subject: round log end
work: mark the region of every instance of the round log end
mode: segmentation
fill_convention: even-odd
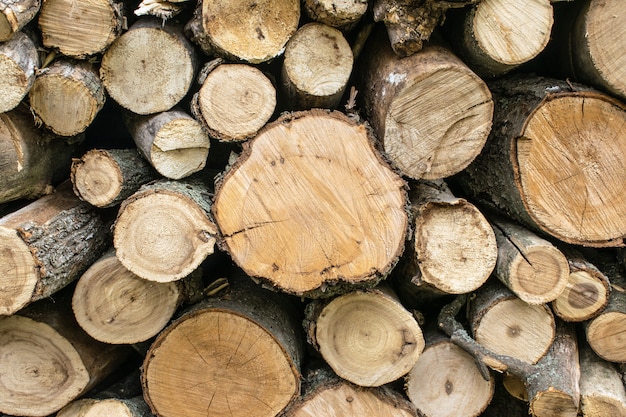
[[[569,274],[568,284],[562,294],[552,302],[552,306],[555,313],[565,321],[578,322],[590,319],[596,315],[607,305],[609,297],[609,290],[607,285],[602,280],[586,271],[576,271]]]
[[[120,400],[112,399],[97,400],[85,398],[73,402],[62,409],[56,414],[56,417],[98,417],[102,416],[117,417],[141,417],[141,414],[134,413],[129,407]]]
[[[626,345],[624,342],[624,334],[626,334],[626,314],[618,311],[611,311],[602,314],[589,322],[586,331],[587,339],[591,347],[596,354],[605,360],[611,362],[626,362]]]
[[[122,191],[124,178],[118,165],[107,155],[106,151],[92,150],[79,159],[73,161],[71,171],[73,187],[76,195],[85,201],[97,207],[104,207],[111,203]]]
[[[19,237],[17,232],[13,228],[0,227],[0,315],[10,315],[19,310],[31,301],[37,284],[39,281],[38,267],[26,243]]]
[[[566,288],[569,276],[569,265],[566,258],[556,247],[549,245],[536,245],[526,249],[524,253],[520,252],[511,265],[508,286],[520,299],[530,304],[544,304],[555,300]]]
[[[563,392],[556,390],[548,390],[538,394],[530,403],[530,412],[533,416],[540,417],[552,417],[556,415],[563,417],[574,417],[578,416],[579,400],[578,398],[573,398],[569,395]]]
[[[36,47],[29,37],[21,32],[17,32],[10,40],[0,45],[0,72],[3,76],[0,79],[0,91],[2,91],[0,98],[0,114],[16,108],[28,93],[34,82],[35,78],[35,72],[39,65],[39,59]]]
[[[192,118],[178,118],[168,122],[159,129],[154,138],[150,153],[150,160],[155,170],[165,177],[172,179],[180,179],[185,178],[205,168],[211,141],[199,122]]]

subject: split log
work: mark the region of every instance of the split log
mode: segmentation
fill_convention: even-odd
[[[350,0],[346,1],[328,0],[303,0],[302,6],[306,14],[310,19],[338,29],[343,32],[347,32],[353,29],[361,20],[368,10],[368,0]]]
[[[70,185],[68,181],[59,187],[55,193],[42,197],[19,210],[0,218],[0,270],[0,315],[11,315],[32,302],[48,297],[78,278],[106,249],[110,242],[109,222],[91,206],[81,201],[74,194]]]
[[[79,59],[84,59],[90,56],[104,52],[122,32],[126,23],[122,3],[114,0],[96,0],[78,3],[68,0],[44,0],[38,18],[38,24],[42,38],[43,46],[57,50],[63,55]]]
[[[456,179],[465,192],[483,204],[494,207],[528,227],[572,244],[601,247],[623,245],[623,238],[626,234],[626,201],[622,194],[626,192],[622,185],[626,178],[623,162],[626,158],[626,147],[621,139],[626,118],[626,106],[610,97],[582,86],[553,79],[523,75],[515,77],[504,77],[489,85],[497,104],[492,133],[483,151]]]
[[[47,67],[40,70],[28,95],[30,106],[38,121],[57,134],[63,136],[73,136],[83,132],[89,127],[105,103],[106,97],[105,91],[95,66],[87,61],[73,61],[66,59],[59,59]]]
[[[53,191],[53,185],[58,183],[67,177],[72,157],[81,141],[82,137],[60,138],[43,129],[37,128],[33,118],[26,106],[19,106],[15,109],[5,113],[0,113],[0,203],[24,199],[34,199]]]
[[[378,417],[416,417],[417,413],[414,406],[399,393],[385,385],[378,387],[360,387],[340,378],[327,367],[323,367],[309,372],[303,382],[302,394],[287,407],[281,415],[287,417],[318,417],[324,415],[332,415],[346,417],[360,417],[370,415]]]
[[[267,126],[252,140],[245,143],[243,152],[235,163],[217,183],[213,210],[214,218],[221,232],[220,245],[247,274],[268,282],[288,293],[313,297],[328,296],[344,287],[373,286],[393,267],[402,252],[408,224],[405,182],[390,169],[373,147],[366,128],[341,113],[315,110],[285,115]]]
[[[25,27],[29,22],[35,18],[41,7],[41,0],[5,0],[0,5],[0,42],[8,41],[16,33]]]
[[[253,137],[269,120],[273,116],[276,106],[276,88],[267,76],[256,67],[244,64],[226,64],[224,60],[219,58],[208,62],[202,70],[198,81],[201,85],[200,91],[192,97],[191,110],[195,118],[201,122],[211,137],[224,142],[239,142]]]
[[[282,53],[288,40],[295,32],[298,27],[300,18],[300,0],[266,0],[252,3],[241,0],[234,1],[199,2],[193,18],[186,24],[186,31],[189,38],[199,46],[208,56],[219,56],[230,61],[242,61],[247,63],[256,64],[272,60]],[[240,16],[247,16],[243,20]]]
[[[199,179],[186,179],[177,181],[161,180],[144,185],[135,193],[121,204],[114,224],[113,239],[117,257],[126,268],[143,279],[159,282],[169,282],[181,279],[193,272],[207,256],[213,253],[216,239],[217,229],[210,216],[210,193],[208,187]]]
[[[567,259],[563,253],[554,245],[523,226],[503,218],[492,216],[490,220],[494,230],[498,247],[498,255],[494,275],[503,283],[518,297],[523,301],[530,304],[544,304],[553,301],[564,292],[568,282],[569,274],[569,267]]]
[[[289,110],[300,110],[314,108],[321,108],[336,109],[343,96],[353,68],[353,55],[350,45],[339,30],[321,23],[313,22],[301,26],[286,44],[281,74],[282,84],[282,91]]]
[[[210,147],[210,139],[198,121],[184,111],[178,108],[174,109],[158,113],[143,116],[130,113],[126,113],[126,125],[139,151],[158,173],[167,178],[178,180],[189,176],[200,171],[205,167]]]
[[[53,299],[49,298],[30,305],[12,316],[0,317],[0,367],[4,375],[0,380],[0,412],[21,416],[47,416],[57,411],[98,384],[124,363],[130,352],[128,347],[109,345],[95,341],[78,326],[71,311],[70,291],[65,291]]]
[[[36,70],[39,68],[40,64],[39,56],[35,45],[31,39],[25,34],[21,32],[16,32],[12,38],[0,44],[0,67],[2,74],[0,81],[0,90],[2,93],[0,96],[0,113],[8,112],[18,106],[31,89],[35,79]]]
[[[363,59],[358,65],[361,72],[360,87],[367,116],[387,156],[403,175],[415,179],[437,179],[449,177],[465,168],[482,150],[491,128],[493,109],[491,94],[485,83],[460,60],[447,49],[439,46],[430,46],[406,58],[399,58],[394,54],[384,33],[379,31],[372,33],[361,55]]]
[[[553,9],[550,0],[534,0],[521,3],[508,0],[491,0],[478,2],[475,6],[450,15],[447,21],[446,30],[455,51],[479,76],[486,78],[500,76],[537,57],[546,47],[550,39],[554,18]]]
[[[219,298],[209,298],[195,305],[158,335],[147,354],[143,367],[142,379],[144,397],[155,414],[173,417],[203,417],[210,415],[273,417],[280,413],[300,392],[300,370],[303,353],[303,343],[298,311],[292,300],[286,296],[266,290],[249,281],[242,283],[233,283],[226,294]]]
[[[136,148],[130,149],[92,149],[88,151],[79,158],[73,159],[70,174],[75,194],[82,200],[96,207],[105,208],[116,206],[135,192],[144,184],[157,178],[157,174],[149,163],[141,156]]]
[[[187,93],[194,79],[198,64],[198,59],[194,47],[183,34],[182,27],[173,20],[165,22],[153,17],[143,17],[138,20],[124,33],[113,42],[103,55],[100,70],[100,76],[108,93],[118,104],[134,113],[144,115],[157,113],[169,110],[179,103]]]
[[[545,305],[531,305],[524,302],[517,297],[499,282],[491,280],[479,290],[470,306],[469,313],[470,327],[475,340],[479,343],[497,354],[509,356],[528,363],[534,364],[546,354],[555,337],[555,319],[550,309]]]
[[[484,379],[472,356],[435,329],[426,329],[425,334],[426,347],[415,365],[406,377],[405,389],[409,399],[417,408],[420,416],[431,417],[475,417],[480,415],[489,404],[493,396],[495,388],[495,378]]]
[[[318,349],[322,357],[338,376],[359,386],[374,387],[392,382],[407,374],[414,366],[424,348],[424,340],[421,328],[411,313],[404,308],[391,289],[384,287],[374,289],[351,292],[337,297],[327,302],[319,300],[311,302],[306,310],[305,329],[312,345]]]
[[[100,416],[115,417],[153,417],[149,407],[141,396],[129,399],[96,399],[86,398],[77,400],[61,409],[56,415],[56,417],[96,417]]]

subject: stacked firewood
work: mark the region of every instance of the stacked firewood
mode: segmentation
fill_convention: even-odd
[[[626,269],[626,188],[626,12],[620,0],[301,0],[228,1],[0,0],[0,416],[259,416],[421,416],[436,417],[517,416],[626,416]]]

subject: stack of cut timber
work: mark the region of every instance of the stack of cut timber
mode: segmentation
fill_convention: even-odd
[[[626,110],[626,13],[621,0],[164,0],[91,0],[0,0],[0,416],[209,417],[298,417],[315,416],[452,417],[507,416],[626,417]]]

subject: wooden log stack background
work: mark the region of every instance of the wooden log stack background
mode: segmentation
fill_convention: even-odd
[[[626,8],[622,0],[141,0],[0,0],[0,416],[46,417],[347,416],[457,417],[498,416],[626,416]]]

